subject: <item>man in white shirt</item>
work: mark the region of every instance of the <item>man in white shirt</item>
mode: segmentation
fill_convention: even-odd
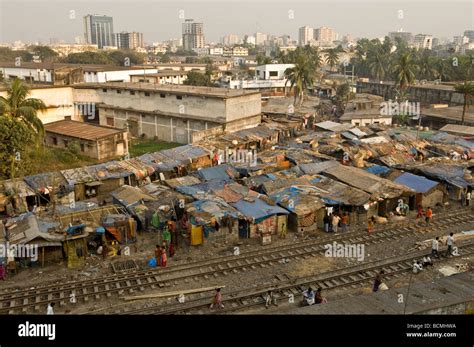
[[[341,218],[336,214],[334,214],[332,220],[333,232],[335,232],[336,233],[338,229],[338,225]]]
[[[432,250],[431,254],[433,258],[434,257],[439,258],[439,253],[438,255],[439,247],[439,237],[436,237],[432,242]]]
[[[470,204],[471,196],[471,192],[469,192],[471,191],[467,192],[466,197],[466,206],[469,206]]]
[[[424,269],[423,268],[419,261],[415,261],[417,262],[414,262],[413,267],[413,273],[416,274],[419,272],[420,272]]]
[[[50,303],[49,305],[48,303],[47,310],[47,315],[54,315],[54,311],[53,308],[55,305],[55,303]]]
[[[450,233],[450,234],[447,239],[446,243],[448,247],[447,249],[446,256],[448,257],[452,255],[452,249],[454,244],[454,240],[453,233]]]

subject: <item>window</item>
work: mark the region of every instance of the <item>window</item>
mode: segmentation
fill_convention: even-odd
[[[52,137],[52,141],[54,145],[57,145],[58,141],[57,143],[57,138],[56,137]]]
[[[81,153],[82,152],[86,151],[85,150],[85,145],[84,144],[80,144]]]
[[[108,89],[104,88],[101,90],[105,93],[108,91],[106,90]]]
[[[64,142],[64,146],[67,147],[68,147],[68,141],[67,140],[63,140]]]
[[[130,95],[135,95],[135,91],[130,91]]]
[[[179,101],[180,99],[181,101],[182,97],[181,95],[177,95],[176,97]]]
[[[269,71],[269,76],[272,77],[277,77],[278,75],[278,71]]]
[[[167,96],[165,94],[161,93],[160,96],[161,98],[165,98]]]
[[[360,123],[359,122],[355,122],[354,124],[355,126],[359,126]]]
[[[121,94],[121,90],[117,90],[117,92],[116,90],[117,94]]]
[[[143,93],[146,95],[144,96],[150,96],[150,93],[148,92]]]

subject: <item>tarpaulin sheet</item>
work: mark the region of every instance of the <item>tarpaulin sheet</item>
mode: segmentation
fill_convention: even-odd
[[[418,193],[425,193],[429,191],[437,185],[438,185],[438,182],[430,180],[424,177],[416,175],[409,173],[404,173],[393,180],[397,183],[402,184],[412,189]]]

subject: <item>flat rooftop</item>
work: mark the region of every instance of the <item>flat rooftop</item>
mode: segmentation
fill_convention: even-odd
[[[90,72],[115,71],[129,70],[133,70],[154,69],[154,66],[126,66],[111,65],[89,64],[75,64],[61,63],[43,62],[39,63],[29,62],[21,62],[21,66],[16,66],[14,62],[7,61],[9,62],[0,62],[0,68],[16,68],[52,70],[64,68],[81,68],[85,71]],[[181,64],[173,64],[169,66],[181,66]]]
[[[115,135],[121,133],[125,132],[126,130],[104,126],[70,120],[63,120],[45,124],[44,127],[46,132],[51,133],[72,137],[85,140],[93,141]]]
[[[260,91],[254,91],[239,89],[234,89],[210,87],[201,87],[182,85],[158,85],[146,83],[133,83],[111,82],[106,83],[89,83],[75,84],[73,88],[98,88],[103,89],[107,88],[114,89],[130,90],[149,91],[158,93],[163,92],[172,94],[201,96],[226,99],[229,98],[240,97],[246,95],[260,95]]]
[[[412,88],[434,89],[440,90],[453,91],[454,91],[454,83],[452,84],[436,84],[432,82],[428,82],[424,84],[418,84],[410,86]],[[394,81],[385,81],[381,82],[371,81],[367,82],[363,81],[357,81],[357,83],[364,84],[379,84],[392,86],[394,85]]]
[[[421,108],[421,115],[426,116],[445,119],[455,121],[461,121],[462,117],[462,113],[463,107],[461,106],[451,106],[453,107],[430,108]],[[465,122],[472,124],[474,124],[474,108],[467,108],[465,115]]]

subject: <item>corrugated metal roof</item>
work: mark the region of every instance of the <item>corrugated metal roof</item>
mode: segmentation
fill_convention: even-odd
[[[223,164],[216,166],[207,168],[199,169],[196,173],[199,177],[206,181],[217,180],[222,180],[229,181],[238,176],[238,172],[231,166],[227,164]]]
[[[416,175],[409,173],[404,173],[398,177],[393,181],[399,184],[402,184],[412,189],[418,193],[426,193],[439,184],[438,182],[430,180],[424,177]]]
[[[88,123],[69,120],[62,120],[54,122],[45,124],[44,126],[46,133],[51,133],[63,135],[77,138],[92,141],[122,133],[126,132],[126,130],[103,126],[95,125]]]

